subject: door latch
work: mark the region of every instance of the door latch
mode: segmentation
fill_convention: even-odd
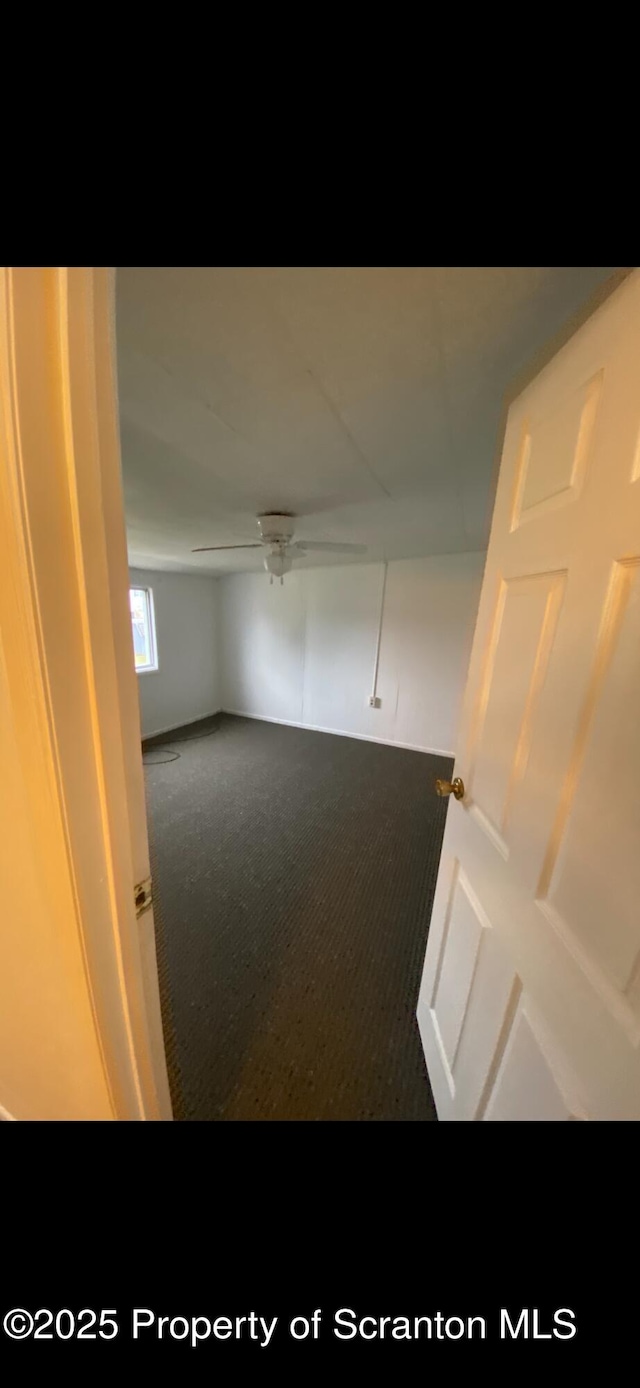
[[[136,917],[138,918],[147,910],[152,906],[152,879],[149,877],[134,886],[134,898],[136,910]]]

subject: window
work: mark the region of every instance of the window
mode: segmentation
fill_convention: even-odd
[[[130,588],[129,592],[133,637],[134,655],[136,672],[140,673],[158,670],[158,665],[152,589],[148,588]]]

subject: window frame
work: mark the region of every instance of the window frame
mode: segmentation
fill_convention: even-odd
[[[143,593],[145,597],[147,620],[149,635],[149,646],[151,658],[151,663],[140,666],[135,662],[135,645],[134,649],[134,667],[136,675],[141,675],[159,672],[159,667],[153,590],[150,586],[137,584],[129,584],[130,602],[130,614],[132,625],[132,645],[133,643],[133,615],[131,611],[131,593]]]

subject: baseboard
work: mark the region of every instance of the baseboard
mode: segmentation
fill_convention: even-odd
[[[398,748],[447,757],[455,760],[455,755],[453,751],[367,735],[355,733],[294,720],[289,720],[253,714],[240,710],[228,708],[222,708],[221,712],[240,717],[249,718],[256,721],[263,721],[318,732],[372,742]]]
[[[211,717],[223,711],[220,707],[210,712],[201,714],[192,719],[185,720],[163,727],[152,732],[144,732],[141,739],[143,743],[148,740],[199,722]]]

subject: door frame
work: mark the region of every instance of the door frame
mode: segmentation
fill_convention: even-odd
[[[172,1117],[161,1019],[152,906],[138,915],[134,888],[150,876],[137,685],[131,646],[128,563],[121,476],[115,345],[115,271],[109,267],[1,267],[0,272],[0,493],[3,549],[0,576],[12,600],[6,604],[4,654],[8,695],[30,723],[24,751],[34,802],[45,806],[38,853],[46,857],[52,918],[79,937],[86,986],[113,1119],[169,1121]]]
[[[111,267],[0,267],[0,579],[7,594],[3,674],[13,705],[25,709],[24,745],[18,751],[27,766],[31,799],[43,807],[38,826],[47,892],[60,894],[51,904],[52,918],[76,933],[112,1117],[121,1120],[170,1120],[172,1116],[160,1009],[153,908],[137,916],[134,887],[150,876],[137,681],[132,655],[128,593],[129,579],[120,458],[115,329],[115,270]],[[600,288],[577,317],[583,321],[626,274],[626,268]],[[569,338],[579,324],[573,318],[561,335]],[[559,348],[557,339],[545,349],[550,356]],[[540,360],[530,365],[528,376],[540,369]]]

